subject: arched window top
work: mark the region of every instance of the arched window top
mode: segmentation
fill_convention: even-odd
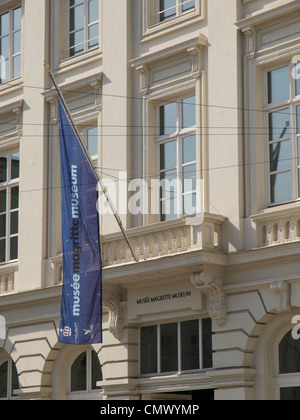
[[[292,335],[290,330],[282,339],[279,345],[279,368],[280,374],[300,373],[300,340],[295,340]]]
[[[71,367],[71,380],[70,389],[71,393],[86,392],[86,393],[97,390],[102,389],[97,386],[97,382],[103,380],[102,374],[102,370],[97,353],[94,350],[90,349],[78,355]]]
[[[13,392],[19,388],[19,382],[17,370],[15,365],[11,358],[7,358],[4,362],[0,362],[0,400],[3,399],[5,400],[13,398]]]

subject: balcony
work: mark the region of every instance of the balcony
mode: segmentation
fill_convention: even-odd
[[[257,248],[267,247],[300,241],[300,214],[299,203],[288,205],[278,209],[269,209],[262,213],[251,217],[252,220],[256,223],[257,239]]]
[[[194,250],[206,249],[207,250],[222,250],[222,240],[221,229],[222,225],[225,220],[224,216],[210,214],[206,214],[196,217],[179,219],[147,226],[132,229],[128,231],[128,236],[132,247],[136,256],[139,261],[149,260],[170,255],[180,254]],[[126,264],[134,261],[134,260],[124,238],[119,234],[106,235],[102,240],[102,258],[104,267]]]
[[[186,253],[191,251],[202,250],[209,250],[222,251],[222,225],[226,219],[223,216],[206,213],[196,217],[179,219],[131,229],[127,231],[130,242],[137,258],[140,261],[155,259],[166,256]],[[121,233],[114,233],[116,234],[106,235],[101,238],[102,259],[103,267],[110,267],[123,265],[135,262],[124,238]],[[60,285],[63,281],[62,256],[61,254],[50,259],[53,272],[53,285]]]

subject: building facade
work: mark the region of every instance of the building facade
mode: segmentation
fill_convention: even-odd
[[[0,0],[0,7],[0,343],[0,399],[38,399],[161,400],[168,399],[207,400],[300,400],[300,343],[297,326],[300,320],[300,261],[298,252],[300,239],[300,68],[300,0],[292,0],[50,0]],[[77,126],[117,208],[138,260],[134,260],[105,201],[99,198],[103,263],[103,344],[88,347],[63,345],[58,342],[62,281],[62,255],[60,201],[58,99],[43,61],[48,62],[61,89]]]

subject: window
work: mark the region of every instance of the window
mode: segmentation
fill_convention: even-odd
[[[99,0],[70,0],[69,7],[69,53],[70,57],[86,52],[99,46]]]
[[[190,11],[195,10],[195,0],[159,0],[159,10],[157,14],[158,16],[158,20],[159,22],[163,22],[170,19],[181,15]]]
[[[268,93],[268,121],[269,163],[269,168],[270,204],[276,204],[283,203],[298,199],[300,195],[300,89],[299,80],[295,80],[291,77],[292,71],[289,65],[284,67],[269,71],[267,75]]]
[[[22,10],[20,6],[19,8],[12,9],[0,15],[0,60],[1,74],[0,79],[1,83],[17,78],[21,76],[21,26]]]
[[[292,336],[291,330],[284,336],[279,345],[278,352],[279,350],[279,375],[277,378],[277,382],[279,386],[280,400],[300,400],[300,340],[295,340]]]
[[[196,125],[195,96],[191,96],[168,103],[159,107],[159,135],[157,142],[159,148],[160,192],[160,213],[161,221],[171,220],[181,216],[191,215],[196,213],[196,175],[197,171],[196,166]]]
[[[20,169],[19,160],[19,152],[12,152],[0,157],[0,264],[18,259],[18,243],[19,221],[19,167]]]
[[[19,385],[18,374],[14,363],[10,358],[0,365],[0,401],[1,399],[5,400],[10,399],[13,397],[13,391],[19,389]]]
[[[80,129],[80,134],[88,150],[93,161],[95,166],[97,166],[98,162],[98,127],[96,126],[88,126]]]
[[[93,350],[87,350],[79,355],[74,362],[71,367],[71,384],[70,389],[71,393],[86,392],[85,393],[101,389],[97,385],[97,381],[102,381],[102,371],[101,367],[97,353]]]
[[[196,320],[142,327],[140,330],[140,366],[141,374],[146,374],[163,373],[203,369],[212,367],[212,332],[211,319],[203,319],[202,321]]]

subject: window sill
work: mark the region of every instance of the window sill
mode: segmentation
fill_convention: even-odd
[[[55,73],[60,73],[69,70],[70,67],[79,67],[100,59],[102,59],[102,52],[99,47],[95,49],[79,54],[72,57],[69,57],[64,59],[59,62],[55,69]]]
[[[205,18],[201,12],[195,9],[195,11],[184,14],[165,21],[166,22],[160,22],[154,25],[148,27],[144,30],[143,35],[141,42],[146,42],[158,37],[162,36],[174,31],[185,27],[205,20]]]

